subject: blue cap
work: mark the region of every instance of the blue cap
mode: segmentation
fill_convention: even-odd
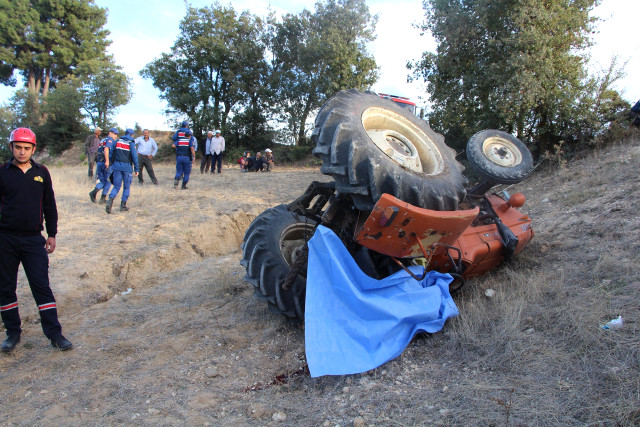
[[[114,127],[114,128],[109,129],[109,132],[111,132],[115,134],[119,134],[119,130],[118,129]]]
[[[187,121],[183,121],[182,123],[182,127],[188,127],[189,125]]]
[[[130,135],[132,135],[136,132],[133,129],[129,128],[127,130],[126,128],[125,134]]]
[[[188,130],[184,133],[187,135],[192,135],[192,131],[190,130]]]

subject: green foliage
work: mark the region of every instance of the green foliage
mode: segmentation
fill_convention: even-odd
[[[248,150],[241,147],[233,147],[225,149],[223,156],[224,162],[229,165],[236,167],[239,167],[237,162],[239,158],[243,156],[244,152]],[[252,155],[256,153],[250,150]]]
[[[176,154],[175,149],[171,147],[171,144],[158,144],[158,150],[155,157],[155,161],[175,160]]]
[[[46,96],[50,88],[55,86],[58,80],[70,75],[75,67],[83,61],[104,57],[109,32],[103,29],[107,19],[106,10],[96,6],[92,0],[0,0],[0,65],[0,83],[15,85],[14,72],[18,71],[22,73],[30,91]]]
[[[150,63],[141,71],[141,75],[152,80],[154,86],[161,91],[161,97],[168,102],[170,109],[167,113],[173,115],[180,114],[189,118],[195,137],[202,137],[207,129],[219,128],[226,135],[227,119],[235,106],[239,112],[248,107],[253,111],[251,116],[257,120],[257,124],[248,127],[254,131],[264,120],[264,96],[267,67],[264,57],[262,39],[263,26],[262,21],[248,12],[237,14],[233,8],[216,3],[211,6],[197,9],[189,7],[180,25],[180,34],[171,51]],[[250,133],[249,137],[257,136]]]
[[[81,89],[83,96],[82,107],[90,119],[93,127],[99,126],[107,130],[114,113],[119,106],[127,104],[131,95],[131,79],[122,71],[122,67],[115,65],[110,57],[105,59],[94,59],[82,62],[78,67],[75,73],[82,83]]]
[[[303,146],[292,146],[288,148],[283,148],[280,157],[282,161],[288,161],[293,162],[301,160],[311,155],[312,147],[307,145]]]
[[[248,149],[254,152],[263,149],[272,143],[274,138],[274,133],[269,126],[264,116],[255,110],[248,108],[235,115],[227,126],[226,134],[224,135],[227,146],[234,147],[238,147],[242,152]]]
[[[87,130],[83,123],[83,117],[80,111],[83,97],[79,87],[79,80],[72,78],[59,81],[55,89],[50,92],[46,99],[38,97],[32,92],[25,89],[17,91],[13,98],[10,108],[15,118],[14,126],[21,126],[31,128],[36,134],[39,150],[47,147],[52,154],[57,154],[70,147],[73,141],[81,137]]]
[[[86,132],[86,127],[82,126],[83,117],[80,112],[83,99],[82,93],[79,89],[79,82],[75,79],[67,79],[61,80],[53,91],[49,95],[43,103],[42,110],[47,120],[40,126],[35,129],[38,139],[40,145],[48,147],[52,154],[58,154],[70,147],[73,141],[82,137]]]
[[[297,144],[303,143],[306,133],[306,122],[311,112],[318,108],[329,98],[342,89],[354,88],[367,89],[378,79],[377,68],[374,58],[367,52],[366,43],[376,39],[373,32],[378,18],[371,15],[364,0],[325,0],[316,3],[314,12],[306,10],[297,15],[286,14],[280,23],[272,17],[270,24],[269,48],[273,53],[271,83],[273,87],[276,117],[286,124],[291,133],[292,140]]]
[[[605,128],[624,106],[618,94],[610,88],[619,75],[614,63],[606,76],[589,78],[584,68],[585,58],[584,50],[589,44],[588,36],[595,20],[588,15],[599,0],[525,0],[521,1],[505,0],[462,1],[429,0],[425,2],[426,20],[422,29],[431,31],[439,44],[436,53],[424,53],[421,60],[408,64],[413,71],[413,77],[426,80],[433,106],[429,119],[433,127],[444,133],[457,149],[462,148],[470,135],[484,128],[498,128],[515,134],[525,141],[533,141],[538,154],[550,153],[562,146],[571,150],[585,144]]]
[[[11,157],[11,153],[8,142],[10,134],[17,124],[17,118],[15,112],[11,108],[5,107],[0,107],[0,162],[3,163],[7,161]]]

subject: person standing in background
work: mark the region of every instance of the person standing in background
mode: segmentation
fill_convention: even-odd
[[[93,167],[95,162],[96,156],[100,142],[100,135],[102,131],[102,128],[96,127],[93,134],[89,135],[85,140],[84,144],[86,157],[88,162],[88,177],[93,178]]]
[[[157,179],[153,170],[152,159],[157,153],[158,147],[154,139],[150,137],[150,133],[148,129],[143,129],[143,135],[135,139],[135,144],[138,155],[138,159],[140,167],[138,178],[139,184],[143,185],[144,181],[143,176],[143,168],[146,168],[149,176],[154,185],[158,185]]]
[[[202,146],[201,154],[202,154],[200,170],[201,174],[208,173],[211,162],[212,156],[210,150],[211,145],[211,141],[213,137],[213,131],[207,131],[207,137],[204,144]],[[212,166],[211,171],[214,174],[214,170]]]
[[[225,149],[225,141],[221,134],[221,130],[215,130],[215,137],[211,141],[210,151],[212,155],[212,162],[211,166],[212,174],[215,173],[214,169],[217,164],[217,170],[218,174],[221,174],[222,154]]]

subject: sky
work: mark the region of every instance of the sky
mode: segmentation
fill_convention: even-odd
[[[133,95],[129,103],[119,108],[114,116],[117,124],[123,128],[132,127],[137,123],[143,128],[162,130],[171,129],[163,112],[167,105],[159,97],[159,91],[152,87],[151,81],[140,77],[139,72],[145,65],[169,50],[177,37],[179,23],[185,13],[185,2],[175,0],[148,0],[141,2],[126,0],[95,0],[96,5],[108,9],[108,20],[106,27],[110,32],[112,43],[108,50],[131,79]],[[436,43],[429,35],[420,35],[421,31],[414,25],[422,22],[424,14],[421,0],[367,0],[370,12],[378,15],[377,39],[367,46],[380,68],[380,78],[372,89],[377,92],[409,97],[420,106],[427,105],[428,99],[424,83],[417,82],[407,83],[406,61],[419,59],[423,51],[435,51]],[[593,37],[594,45],[591,50],[590,71],[597,73],[608,67],[612,57],[616,56],[621,64],[626,63],[626,77],[615,86],[626,100],[633,103],[640,98],[640,79],[632,79],[632,70],[640,70],[640,41],[633,36],[640,10],[640,0],[603,0],[592,14],[603,19]],[[265,16],[270,9],[278,13],[294,13],[313,8],[313,2],[292,0],[234,0],[233,5],[236,11],[248,10],[257,15]],[[9,99],[15,89],[0,86],[0,104]],[[211,5],[213,0],[190,0],[191,6],[200,7]]]

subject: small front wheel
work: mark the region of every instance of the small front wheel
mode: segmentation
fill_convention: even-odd
[[[505,132],[490,129],[478,132],[469,139],[467,146],[467,158],[474,169],[485,179],[492,183],[507,184],[513,184],[518,183],[525,179],[533,170],[533,161],[530,151],[518,138]]]

